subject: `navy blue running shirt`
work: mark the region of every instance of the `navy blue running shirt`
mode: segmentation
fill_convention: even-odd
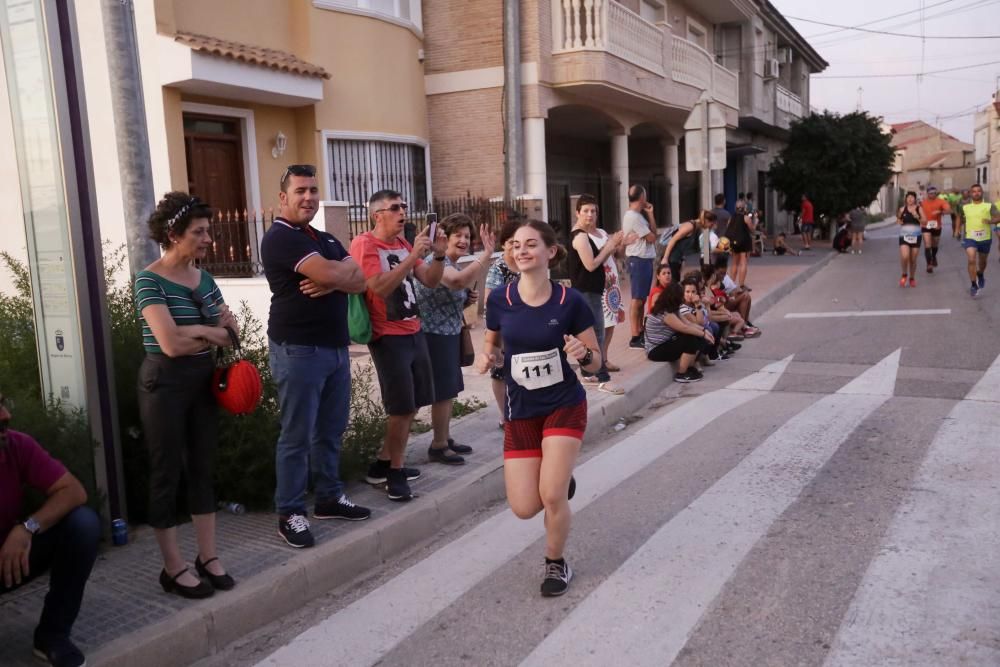
[[[545,304],[535,307],[524,304],[518,293],[519,279],[503,288],[492,290],[487,301],[487,329],[501,332],[504,350],[506,371],[507,419],[522,419],[547,415],[559,408],[575,405],[586,399],[586,393],[569,364],[563,349],[565,344],[564,335],[577,335],[595,325],[592,313],[583,297],[574,290],[552,282],[552,295]]]

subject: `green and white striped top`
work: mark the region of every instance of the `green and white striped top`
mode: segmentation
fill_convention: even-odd
[[[141,324],[144,348],[147,353],[158,354],[163,353],[142,313],[146,306],[161,304],[166,305],[173,319],[178,326],[200,325],[217,325],[221,314],[220,308],[224,303],[222,295],[212,276],[202,269],[200,283],[195,290],[169,280],[158,274],[143,270],[136,275],[134,289],[139,323]],[[209,350],[198,354],[209,354]]]

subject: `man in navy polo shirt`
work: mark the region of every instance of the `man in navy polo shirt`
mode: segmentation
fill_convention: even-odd
[[[351,388],[348,350],[347,293],[362,293],[367,285],[359,268],[336,237],[309,225],[318,210],[319,192],[314,165],[291,165],[285,171],[280,182],[279,213],[260,244],[263,267],[272,294],[268,325],[270,368],[277,384],[281,415],[281,430],[276,449],[276,508],[279,515],[278,533],[291,547],[310,547],[315,544],[306,515],[305,497],[310,465],[316,497],[313,516],[318,519],[367,520],[371,510],[353,504],[344,492],[339,475],[340,447],[348,423]]]

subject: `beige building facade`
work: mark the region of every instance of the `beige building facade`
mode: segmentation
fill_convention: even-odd
[[[902,170],[899,181],[902,188],[919,193],[931,184],[944,189],[966,189],[976,181],[974,162],[974,146],[962,141],[920,120],[893,124],[893,145],[902,157]]]
[[[1000,91],[993,95],[993,101],[977,113],[975,117],[974,135],[975,181],[981,184],[984,188],[986,197],[991,201],[1000,202]]]

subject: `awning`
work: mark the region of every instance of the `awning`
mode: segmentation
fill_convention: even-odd
[[[290,107],[311,105],[323,99],[323,81],[331,76],[323,67],[307,62],[288,52],[260,47],[198,34],[178,32],[175,36],[159,36],[161,85],[176,88],[188,93],[242,101]]]
[[[749,143],[748,144],[728,145],[726,149],[727,157],[740,157],[758,154],[767,152],[767,148]]]

